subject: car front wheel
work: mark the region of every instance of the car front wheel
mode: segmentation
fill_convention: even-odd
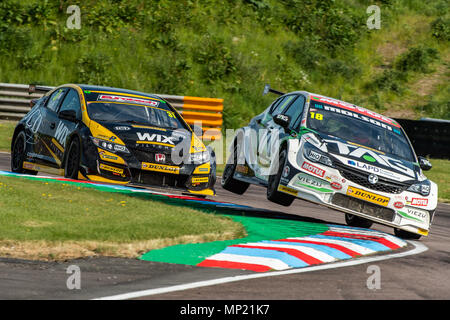
[[[233,154],[231,154],[222,174],[221,184],[223,188],[234,193],[241,195],[248,189],[250,183],[243,182],[233,178],[236,168],[238,159],[239,151],[239,147],[235,141],[233,150]]]
[[[81,153],[80,142],[76,138],[71,141],[68,151],[67,158],[66,157],[64,176],[67,178],[74,179],[78,179],[78,175],[80,164],[81,157]]]
[[[267,199],[275,203],[285,206],[290,206],[296,197],[278,191],[278,185],[279,185],[284,166],[285,166],[287,155],[287,150],[283,149],[280,153],[279,158],[278,172],[274,175],[270,175],[268,180],[267,195]]]

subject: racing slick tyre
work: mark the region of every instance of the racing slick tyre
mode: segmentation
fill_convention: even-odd
[[[65,162],[64,171],[64,176],[67,178],[74,179],[78,179],[78,174],[80,166],[81,154],[80,141],[76,138],[71,141],[71,142],[69,146],[67,157]]]
[[[17,135],[15,139],[12,147],[11,162],[11,171],[16,173],[20,173],[34,175],[38,173],[37,171],[29,170],[23,168],[23,164],[25,157],[25,147],[26,137],[24,131],[20,131]]]
[[[373,224],[373,222],[369,220],[352,214],[346,213],[345,214],[345,219],[346,223],[348,226],[366,228],[370,228]]]
[[[403,239],[416,240],[420,239],[422,235],[418,234],[412,233],[401,229],[395,228],[394,229],[394,234],[398,237]]]
[[[280,153],[279,160],[278,172],[274,175],[270,175],[268,180],[267,195],[267,199],[275,203],[285,206],[290,206],[296,197],[283,193],[282,193],[277,190],[279,185],[284,166],[285,166],[287,155],[287,150],[283,149]]]
[[[233,154],[230,155],[229,160],[226,165],[224,171],[222,175],[221,184],[223,188],[234,193],[241,195],[248,189],[250,183],[243,182],[233,178],[237,164],[238,157],[240,149],[235,140],[234,145]],[[231,162],[230,164],[230,160],[232,160]]]

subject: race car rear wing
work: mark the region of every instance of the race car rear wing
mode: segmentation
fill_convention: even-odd
[[[271,88],[269,84],[266,84],[263,91],[263,96],[270,92],[273,93],[277,94],[281,96],[285,94],[285,93],[279,91]]]
[[[28,92],[29,94],[34,93],[45,93],[54,89],[54,87],[44,86],[37,85],[33,84],[30,84],[28,90]]]

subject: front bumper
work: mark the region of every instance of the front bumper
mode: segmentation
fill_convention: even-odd
[[[288,162],[289,169],[283,170],[290,173],[281,179],[278,190],[296,197],[324,205],[337,210],[359,216],[375,222],[421,235],[428,235],[437,203],[437,189],[432,188],[430,195],[426,197],[404,190],[381,186],[376,189],[370,189],[365,185],[359,184],[357,179],[350,180],[348,175],[344,176],[340,170],[304,160],[300,166],[294,165]]]
[[[199,195],[215,195],[214,184],[214,177],[212,177],[212,172],[210,163],[198,164],[187,164],[175,165],[172,163],[160,163],[141,161],[131,154],[123,154],[119,155],[110,153],[99,149],[97,159],[89,166],[82,171],[84,178],[94,181],[100,182],[134,186],[157,187],[175,189]]]

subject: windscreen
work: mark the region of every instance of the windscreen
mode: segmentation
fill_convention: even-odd
[[[354,112],[345,109],[311,100],[307,122],[307,127],[321,133],[337,137],[347,141],[351,142],[392,155],[411,162],[415,162],[415,158],[408,142],[401,129],[388,123]]]
[[[154,126],[170,129],[187,129],[184,123],[174,111],[164,102],[157,99],[146,99],[119,95],[103,94],[98,94],[96,101],[87,101],[87,109],[90,119],[97,121],[136,124]]]

